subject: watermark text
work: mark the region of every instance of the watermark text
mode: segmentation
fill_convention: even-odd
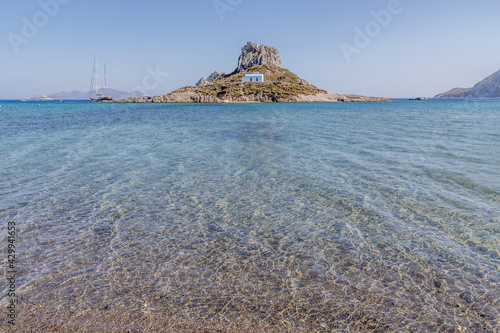
[[[339,46],[347,62],[351,64],[353,55],[361,53],[363,49],[369,46],[373,39],[374,39],[380,35],[384,28],[388,27],[391,23],[394,16],[399,14],[404,10],[400,0],[388,0],[387,8],[379,11],[372,10],[370,14],[374,20],[367,22],[363,29],[357,26],[354,29],[355,35],[352,43],[342,42]]]
[[[7,252],[7,280],[8,288],[7,295],[8,299],[7,306],[7,313],[8,323],[15,326],[16,316],[16,307],[17,303],[16,294],[16,280],[17,276],[16,255],[16,231],[15,222],[7,222],[7,247],[6,245]]]
[[[148,65],[145,69],[148,74],[145,75],[142,81],[142,85],[134,87],[132,90],[141,92],[144,96],[148,95],[148,91],[151,91],[159,87],[162,82],[170,75],[168,72],[162,72],[159,65],[156,65],[156,68],[154,69],[149,66]]]
[[[33,14],[30,19],[25,16],[21,18],[22,24],[23,22],[20,33],[10,32],[6,35],[16,55],[20,52],[20,46],[24,44],[28,44],[30,40],[34,39],[38,35],[39,31],[49,23],[50,19],[55,17],[59,13],[61,5],[65,5],[72,0],[41,0],[37,3],[41,9]]]
[[[228,12],[232,12],[235,8],[243,3],[243,0],[214,0],[213,3],[214,8],[221,22],[223,22],[225,18],[225,14]]]

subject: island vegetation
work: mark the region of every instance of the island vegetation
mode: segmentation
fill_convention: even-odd
[[[264,103],[279,102],[350,102],[373,101],[390,101],[385,98],[343,94],[333,94],[316,87],[282,66],[278,51],[274,48],[249,42],[242,48],[242,52],[238,60],[238,67],[230,74],[214,72],[207,79],[201,78],[196,85],[183,87],[164,95],[135,97],[114,101],[123,103],[222,103],[226,102],[239,103],[260,102]],[[263,82],[242,82],[245,75],[259,73],[265,78]]]

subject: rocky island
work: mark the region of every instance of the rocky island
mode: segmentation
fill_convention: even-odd
[[[164,95],[159,95],[152,97],[134,97],[113,101],[119,103],[222,103],[226,102],[235,103],[251,103],[260,102],[264,103],[277,102],[375,102],[390,101],[385,98],[329,93],[314,86],[290,71],[283,68],[278,51],[274,48],[249,42],[241,50],[237,68],[229,74],[214,72],[206,78],[202,78],[193,86],[183,87]]]
[[[500,70],[481,81],[477,83],[474,87],[470,88],[455,88],[447,92],[440,94],[436,95],[435,98],[500,98]]]

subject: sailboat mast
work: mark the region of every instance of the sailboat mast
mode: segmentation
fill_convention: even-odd
[[[107,82],[106,84],[107,78],[106,70],[106,66],[104,63],[104,95],[107,95]]]
[[[89,92],[89,96],[92,100],[92,93],[95,92],[95,95],[97,98],[98,94],[98,83],[97,76],[98,78],[97,71],[97,60],[95,55],[94,58],[94,63],[91,81]]]
[[[97,64],[96,57],[95,55],[94,61],[94,65],[95,81],[95,91],[97,97],[98,94],[98,89],[97,72]]]
[[[94,89],[95,84],[96,66],[96,55],[94,58],[94,64],[91,79],[89,91],[89,97],[92,98],[92,93]]]
[[[104,93],[102,94],[99,93],[98,79],[97,70],[97,58],[98,57],[94,56],[94,64],[92,76],[89,93],[89,96],[92,101],[111,101],[112,97],[108,94],[107,89],[107,78],[106,65],[104,65],[104,85],[103,87]],[[95,96],[91,96],[94,94],[95,92]]]

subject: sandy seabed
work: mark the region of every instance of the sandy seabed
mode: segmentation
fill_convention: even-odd
[[[128,254],[101,262],[97,270],[68,279],[66,271],[54,272],[31,283],[20,293],[15,329],[9,326],[4,315],[0,326],[7,327],[9,332],[499,332],[498,311],[499,307],[498,288],[495,293],[495,282],[476,267],[465,264],[458,269],[452,258],[443,261],[440,269],[432,268],[405,251],[383,248],[381,244],[373,244],[372,254],[362,254],[350,244],[322,244],[324,253],[307,253],[308,244],[303,240],[301,246],[283,239],[267,234],[268,244],[275,252],[259,244],[241,244],[241,240],[220,235],[209,242],[191,242],[182,246],[182,252],[174,244],[162,243],[162,251],[154,249],[141,259],[133,251],[130,243]],[[83,268],[93,259],[75,264]],[[125,265],[131,258],[135,265]]]

